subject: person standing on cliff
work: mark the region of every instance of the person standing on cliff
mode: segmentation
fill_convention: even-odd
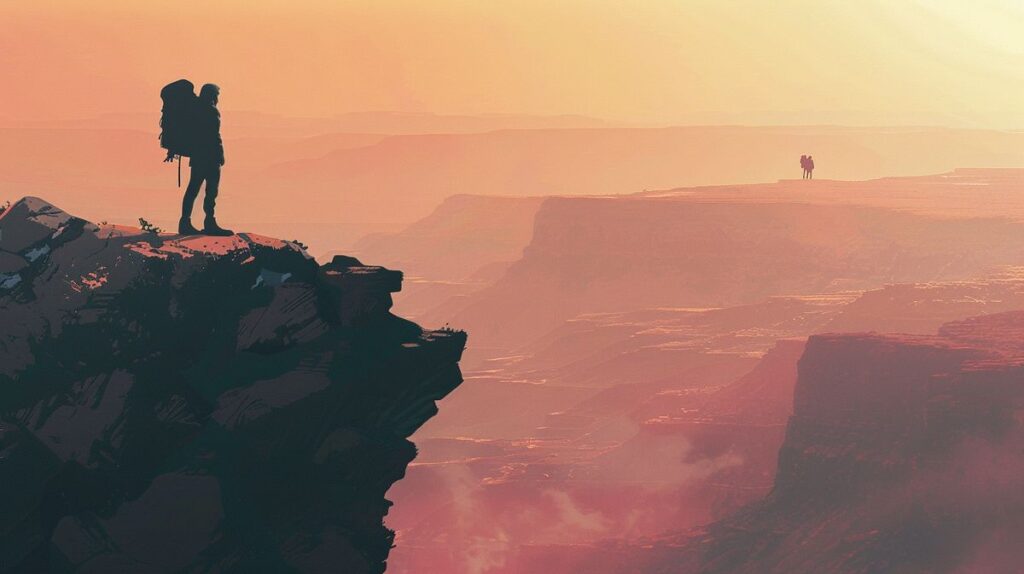
[[[815,166],[813,156],[807,155],[807,165],[806,169],[807,175],[807,179],[813,179],[813,171]]]
[[[807,179],[808,175],[808,168],[807,155],[800,155],[800,164],[802,171],[802,179]]]
[[[216,84],[205,84],[201,88],[195,110],[193,147],[190,161],[191,173],[182,204],[182,214],[179,223],[179,233],[183,235],[193,235],[201,233],[190,223],[194,203],[204,182],[206,186],[203,206],[205,214],[203,234],[217,236],[229,236],[234,234],[231,230],[220,228],[215,217],[215,209],[221,174],[221,168],[225,163],[224,147],[220,133],[220,113],[217,107],[220,89]]]

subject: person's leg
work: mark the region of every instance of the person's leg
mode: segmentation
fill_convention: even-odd
[[[199,232],[191,223],[191,219],[194,203],[198,195],[201,186],[205,178],[204,171],[201,166],[192,166],[190,176],[182,202],[182,213],[179,221],[178,232],[183,235],[191,235]]]
[[[197,197],[205,177],[200,167],[193,166],[191,169],[190,178],[186,188],[182,203],[182,210],[181,219],[190,219],[193,209],[194,203]]]
[[[214,219],[215,213],[216,201],[219,189],[221,170],[219,165],[214,164],[210,167],[206,176],[206,187],[204,201],[204,211],[208,220]]]
[[[221,228],[216,221],[215,216],[216,199],[219,191],[220,175],[220,166],[215,164],[211,167],[207,177],[206,192],[204,203],[204,209],[206,216],[204,227],[204,233],[208,235],[221,236],[228,236],[233,235],[232,230]]]

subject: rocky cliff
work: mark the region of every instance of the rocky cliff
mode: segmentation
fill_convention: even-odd
[[[900,573],[909,574],[1019,572],[1024,556],[1020,543],[1024,530],[1024,311],[993,314],[945,324],[936,335],[831,334],[811,336],[799,364],[792,411],[780,451],[774,489],[762,500],[708,526],[622,544],[613,541],[583,547],[537,548],[525,563],[530,567],[608,574],[630,572],[673,574],[843,574]]]
[[[0,215],[0,485],[0,572],[382,572],[394,535],[381,522],[390,505],[384,495],[417,453],[408,436],[438,411],[434,404],[462,382],[458,364],[466,339],[462,332],[425,330],[390,313],[391,293],[401,288],[402,274],[340,256],[321,267],[295,243],[247,234],[224,238],[173,236],[86,222],[35,198],[25,198]]]
[[[1024,313],[1011,311],[948,324],[935,336],[854,334],[812,336],[800,363],[793,412],[780,453],[774,489],[764,501],[712,526],[678,554],[670,552],[654,561],[653,571],[754,573],[775,572],[1015,572],[1024,556],[1016,542],[1024,532],[1024,414]]]
[[[520,259],[493,285],[464,299],[459,306],[443,307],[444,316],[474,332],[474,349],[497,348],[498,357],[531,341],[539,330],[546,331],[582,314],[666,307],[730,307],[755,303],[773,296],[837,293],[877,288],[890,283],[962,280],[990,273],[995,266],[1024,264],[1024,252],[1004,239],[1024,231],[1024,224],[1006,219],[934,217],[889,208],[768,201],[754,197],[741,200],[694,199],[684,195],[661,197],[550,198],[542,204],[536,216],[532,240]]]

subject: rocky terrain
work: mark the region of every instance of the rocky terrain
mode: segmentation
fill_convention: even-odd
[[[499,278],[510,264],[520,258],[533,233],[533,220],[544,197],[491,197],[479,195],[460,195],[447,198],[428,216],[397,233],[377,233],[363,238],[353,246],[352,252],[359,257],[379,262],[384,265],[403,269],[406,274],[405,286],[399,307],[403,315],[414,318],[430,310],[436,315],[444,314],[437,307],[485,288]]]
[[[464,332],[425,330],[390,313],[392,294],[401,288],[402,274],[342,256],[320,266],[295,243],[244,233],[225,238],[183,237],[84,221],[36,198],[24,198],[0,215],[0,484],[0,572],[382,572],[395,535],[381,523],[390,505],[384,495],[417,454],[408,437],[438,411],[434,403],[462,383],[458,362],[466,340]]]
[[[642,571],[639,553],[600,550],[635,544],[682,545],[703,524],[720,521],[771,493],[793,403],[798,363],[808,336],[820,333],[900,333],[932,337],[944,323],[1024,308],[1024,275],[1018,265],[1024,252],[1010,239],[1020,234],[1019,170],[959,170],[939,176],[856,182],[823,181],[681,189],[615,198],[550,198],[540,205],[535,232],[522,257],[488,288],[452,299],[435,313],[488,333],[482,342],[476,338],[465,364],[469,383],[418,434],[423,454],[392,494],[400,504],[389,523],[399,530],[393,571],[520,572]],[[514,338],[491,337],[518,324],[525,326]],[[413,251],[394,242],[397,252]],[[585,561],[592,553],[600,564]]]
[[[491,349],[497,357],[582,314],[664,307],[721,307],[751,304],[774,295],[813,295],[875,289],[887,284],[969,280],[992,273],[998,265],[1024,265],[1024,250],[1005,239],[1024,232],[1024,211],[1013,197],[1020,172],[993,171],[982,176],[965,174],[946,179],[910,178],[872,182],[819,182],[803,186],[791,182],[775,185],[688,189],[623,197],[549,198],[536,214],[532,239],[522,254],[493,285],[422,316],[435,322],[442,316],[474,331],[475,345],[468,359],[472,363]],[[960,209],[983,191],[986,195],[985,207],[969,214]],[[988,202],[1004,207],[996,214]]]
[[[1021,495],[1021,450],[1024,445],[1022,370],[1024,354],[1024,313],[1010,312],[949,323],[934,337],[843,335],[813,337],[801,362],[793,415],[779,457],[779,471],[772,494],[762,503],[709,528],[697,560],[703,572],[812,572],[825,570],[847,572],[1008,572],[1016,570],[1024,556],[1016,542],[1024,531],[1024,499]],[[675,565],[664,564],[664,571],[682,571]]]
[[[631,548],[609,544],[587,548],[534,549],[516,568],[559,567],[562,571],[700,573],[868,572],[933,573],[1015,572],[1024,557],[1017,541],[1024,532],[1024,505],[1021,452],[1024,447],[1024,387],[1024,312],[1014,310],[945,324],[936,335],[830,334],[812,336],[800,361],[793,409],[778,456],[778,469],[771,492],[763,499],[718,522],[683,533],[652,537]]]

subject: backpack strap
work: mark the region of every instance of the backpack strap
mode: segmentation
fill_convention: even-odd
[[[181,186],[181,155],[178,155],[178,180],[177,184],[179,189]]]

